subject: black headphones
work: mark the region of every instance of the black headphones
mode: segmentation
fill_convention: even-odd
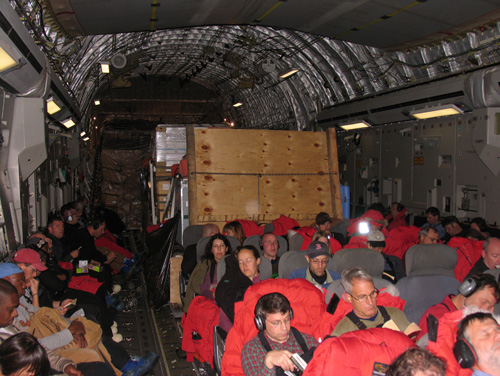
[[[458,339],[453,348],[453,353],[458,364],[463,368],[472,368],[477,361],[477,355],[473,347],[465,338],[460,338],[462,339]]]
[[[257,329],[257,330],[262,331],[266,329],[266,323],[265,325],[266,318],[265,314],[259,313],[262,309],[263,303],[264,298],[268,298],[271,295],[281,295],[288,303],[290,307],[290,312],[289,310],[290,318],[291,319],[293,319],[293,311],[291,307],[290,303],[286,297],[283,294],[279,293],[269,293],[271,294],[266,294],[261,297],[258,301],[255,307],[254,312],[254,322]]]
[[[273,234],[271,233],[268,233],[261,235],[259,239],[259,246],[261,251],[265,250],[264,249],[263,244],[263,236],[267,234]],[[276,239],[278,243],[278,251],[280,248],[280,243],[277,236],[276,235]]]
[[[467,278],[460,284],[458,288],[458,292],[465,297],[469,297],[470,296],[476,292],[480,284],[479,280],[476,278],[472,276]]]
[[[400,204],[402,203],[397,203],[397,211],[400,212],[405,208],[404,205]]]

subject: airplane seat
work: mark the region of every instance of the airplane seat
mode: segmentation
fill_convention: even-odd
[[[214,357],[213,365],[214,363],[214,369],[217,375],[221,375],[221,370],[222,358],[224,353],[225,347],[225,342],[227,337],[227,333],[221,328],[218,325],[214,327],[213,347]]]
[[[292,251],[297,251],[301,250],[302,245],[304,241],[304,237],[300,234],[298,233],[294,233],[294,234],[290,236],[288,241],[289,245],[289,250]]]
[[[291,272],[297,269],[303,268],[308,266],[307,260],[305,258],[306,252],[298,250],[296,251],[290,251],[288,252],[280,258],[278,268],[278,274],[279,278],[288,279]]]
[[[347,228],[349,227],[350,223],[350,219],[346,218],[345,218],[343,219],[335,224],[336,225],[331,226],[330,231],[332,233],[339,233],[343,235],[345,239],[347,236]]]
[[[454,277],[454,269],[456,265],[457,259],[456,251],[451,247],[441,244],[434,244],[430,245],[415,245],[408,249],[405,256],[407,276],[398,281],[396,285],[400,293],[401,298],[406,301],[404,312],[410,322],[418,323],[426,310],[431,306],[439,303],[449,294],[456,294],[460,282]]]
[[[182,244],[184,249],[188,246],[193,244],[197,244],[198,241],[203,237],[202,234],[203,225],[189,225],[184,229],[183,234],[183,244]]]
[[[261,240],[261,235],[253,235],[247,238],[246,238],[243,244],[246,245],[251,245],[255,247],[259,252],[262,257],[263,253],[263,250],[261,249],[260,238]],[[279,236],[277,236],[277,240],[279,244],[278,255],[280,257],[288,251],[288,245],[286,241],[283,237]]]
[[[385,263],[383,256],[379,253],[373,250],[366,248],[354,248],[350,249],[342,249],[333,255],[333,270],[341,275],[344,270],[357,266],[362,267],[373,277],[381,278],[383,274]]]
[[[273,223],[272,222],[270,223],[265,224],[264,229],[264,233],[273,232],[275,231],[275,228]]]

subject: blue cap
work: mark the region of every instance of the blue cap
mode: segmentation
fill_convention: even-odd
[[[9,276],[15,274],[22,273],[23,271],[16,265],[12,263],[0,263],[0,278],[8,277]]]

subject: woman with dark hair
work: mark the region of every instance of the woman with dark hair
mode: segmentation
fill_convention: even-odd
[[[184,302],[184,312],[188,312],[189,306],[191,302],[196,295],[202,295],[210,299],[215,300],[214,295],[217,284],[217,263],[228,254],[232,253],[231,246],[227,238],[223,235],[219,234],[215,234],[210,239],[205,249],[205,254],[201,261],[197,264],[190,277],[186,291],[186,296]]]
[[[36,338],[29,334],[23,332],[6,339],[0,346],[0,360],[1,374],[4,376],[23,376],[46,375],[50,372],[50,364],[45,350],[39,343]]]
[[[223,227],[223,231],[226,235],[231,236],[239,240],[240,241],[240,245],[243,245],[245,239],[246,239],[242,225],[237,221],[233,221],[228,223]]]
[[[221,308],[219,319],[219,326],[227,332],[232,328],[234,320],[234,307],[235,303],[242,300],[247,289],[254,284],[260,282],[259,266],[261,257],[257,249],[251,245],[239,247],[235,253],[235,261],[232,257],[226,258],[226,272],[217,287],[215,295],[216,301]]]

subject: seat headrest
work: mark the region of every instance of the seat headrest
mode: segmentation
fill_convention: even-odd
[[[366,248],[354,248],[352,249],[343,249],[334,254],[333,259],[334,271],[340,274],[345,270],[357,266],[363,267],[373,277],[382,277],[384,269],[385,263],[383,255],[373,250]]]
[[[415,245],[409,248],[405,254],[406,272],[407,276],[424,275],[429,275],[433,274],[446,275],[454,277],[454,272],[457,262],[457,255],[455,249],[443,244],[430,244],[426,245]]]

